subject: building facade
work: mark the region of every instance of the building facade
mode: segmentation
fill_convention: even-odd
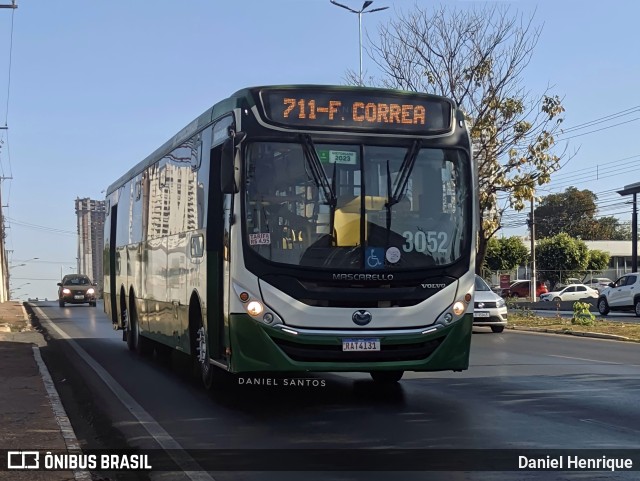
[[[87,198],[77,198],[75,201],[75,207],[77,218],[78,246],[77,259],[77,272],[88,276],[92,281],[97,283],[99,288],[99,292],[102,292],[103,272],[103,260],[102,251],[104,243],[104,226],[106,211],[106,202],[103,200],[95,200]]]

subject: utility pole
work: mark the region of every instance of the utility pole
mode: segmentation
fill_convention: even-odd
[[[637,194],[640,193],[640,182],[625,186],[623,190],[616,191],[622,196],[632,195],[632,243],[632,271],[637,273],[638,265],[638,228],[637,223],[638,219],[637,198]]]
[[[0,275],[0,303],[9,300],[9,277],[8,260],[6,255],[4,239],[5,235],[4,220],[2,212],[2,208],[1,199],[0,200]],[[16,0],[11,0],[11,4],[0,4],[0,9],[8,8],[13,9],[17,8]],[[8,128],[5,121],[5,124],[0,130],[8,130]],[[3,177],[0,182],[5,179]]]
[[[371,0],[364,1],[362,8],[359,10],[355,10],[334,0],[330,0],[331,3],[347,10],[358,15],[359,35],[359,85],[362,86],[363,85],[362,74],[362,13],[371,13],[388,9],[390,7],[384,7],[367,10],[366,9],[374,2]]]
[[[531,201],[530,223],[531,251],[531,271],[532,269],[531,278],[530,295],[533,303],[537,301],[536,276],[535,249],[535,228],[534,205],[534,197],[532,194]]]

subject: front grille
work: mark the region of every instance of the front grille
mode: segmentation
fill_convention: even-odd
[[[342,352],[342,345],[324,345],[304,344],[287,341],[277,338],[272,338],[275,343],[282,349],[287,356],[296,361],[315,362],[347,362],[412,361],[425,359],[433,353],[447,336],[419,343],[403,344],[381,345],[381,350],[376,352]]]
[[[478,309],[487,308],[495,308],[497,307],[497,303],[495,302],[475,302],[474,304],[474,308]],[[479,305],[482,304],[482,306]]]

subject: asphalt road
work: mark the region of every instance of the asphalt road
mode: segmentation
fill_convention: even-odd
[[[235,385],[226,392],[206,393],[189,375],[189,364],[178,358],[171,363],[159,358],[143,358],[129,351],[102,312],[102,307],[70,306],[61,309],[54,303],[34,303],[42,324],[51,337],[49,353],[45,356],[72,420],[86,446],[116,447],[119,440],[137,448],[168,448],[176,463],[195,472],[179,479],[175,473],[153,472],[151,479],[301,480],[301,472],[250,472],[200,472],[191,463],[203,453],[200,449],[341,449],[376,448],[399,449],[469,449],[486,451],[459,452],[458,456],[524,452],[535,449],[554,456],[556,449],[568,449],[576,455],[589,448],[594,456],[613,456],[615,449],[633,449],[638,456],[634,472],[541,471],[415,472],[327,472],[305,473],[304,480],[326,479],[347,480],[417,479],[498,480],[640,479],[640,344],[511,331],[495,334],[484,328],[474,330],[470,369],[462,373],[407,373],[397,389],[380,391],[365,374],[325,374],[306,377],[319,381],[316,387],[283,386],[284,379],[274,377],[268,386]],[[461,459],[460,471],[469,468]],[[344,451],[346,458],[359,452]],[[288,454],[295,461],[295,451]]]

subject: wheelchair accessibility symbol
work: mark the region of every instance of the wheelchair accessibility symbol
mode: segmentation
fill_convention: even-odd
[[[366,263],[366,269],[380,269],[384,268],[384,259],[385,253],[384,248],[374,247],[367,247],[365,251]]]

